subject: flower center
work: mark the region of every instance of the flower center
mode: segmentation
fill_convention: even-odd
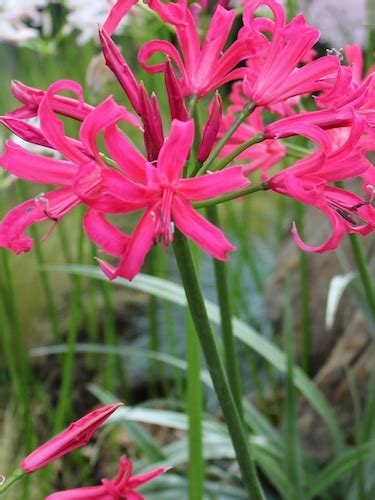
[[[161,198],[161,202],[158,207],[159,213],[155,214],[156,218],[156,224],[155,235],[156,241],[161,241],[165,247],[169,246],[173,240],[174,228],[174,224],[172,220],[172,215],[171,215],[174,192],[173,186],[163,186],[162,194]]]

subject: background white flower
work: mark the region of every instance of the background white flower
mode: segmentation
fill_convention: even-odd
[[[110,9],[116,1],[114,0],[65,0],[65,4],[68,10],[67,19],[67,23],[65,31],[67,33],[77,29],[79,33],[77,40],[78,44],[83,44],[96,37],[98,32],[98,25],[102,24],[108,15]]]
[[[319,28],[322,34],[322,39],[335,47],[341,47],[347,44],[356,43],[365,46],[367,42],[369,18],[369,11],[374,0],[300,0],[300,7],[306,15],[309,23]]]
[[[15,43],[21,43],[39,35],[39,31],[35,27],[41,26],[43,22],[42,13],[41,9],[49,4],[49,0],[0,0],[0,40]]]

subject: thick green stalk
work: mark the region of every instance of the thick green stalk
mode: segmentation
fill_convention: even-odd
[[[232,316],[229,292],[226,263],[213,258],[217,295],[221,318],[221,329],[225,352],[225,364],[227,376],[237,407],[239,413],[242,419],[242,391],[240,379],[240,372],[236,352],[234,336],[232,324]],[[216,206],[211,206],[206,209],[209,220],[216,226],[220,226],[219,216]]]
[[[263,133],[259,132],[236,148],[228,155],[215,165],[210,171],[217,171],[222,169],[225,167],[244,151],[249,148],[255,144],[262,142],[266,139]]]
[[[201,361],[201,356],[199,342],[195,334],[194,323],[189,309],[187,312],[187,343],[186,347],[188,364],[187,377],[187,391],[186,400],[189,423],[188,442],[189,450],[188,473],[188,496],[189,500],[200,500],[204,495],[204,472],[203,443],[202,419],[203,409],[203,399],[202,384],[200,379]],[[197,158],[198,152],[202,137],[201,131],[197,98],[193,97],[190,101],[189,112],[194,119],[195,130],[193,146],[187,167],[184,173],[188,176],[194,176],[201,166]],[[199,258],[199,250],[196,257]]]
[[[206,171],[210,169],[220,152],[242,123],[246,121],[246,120],[254,110],[256,106],[252,101],[245,106],[239,114],[236,120],[223,136],[214,149],[207,160],[199,171],[198,176],[206,172]]]
[[[193,205],[196,208],[203,208],[219,204],[241,197],[263,190],[269,190],[268,186],[266,182],[254,187],[250,186],[237,191],[231,193],[206,200],[198,202],[194,202]]]
[[[179,270],[194,324],[206,362],[226,421],[236,454],[243,481],[250,498],[254,500],[264,500],[264,496],[258,479],[254,462],[252,457],[249,440],[244,428],[228,383],[218,351],[215,338],[208,317],[201,288],[199,282],[195,266],[187,239],[177,230],[174,240],[175,254]]]
[[[352,248],[353,253],[358,269],[364,290],[367,302],[374,320],[375,318],[375,291],[373,286],[371,276],[367,264],[365,255],[362,244],[359,240],[358,235],[354,234],[349,234],[350,243]]]
[[[187,359],[188,363],[187,378],[187,408],[189,423],[189,432],[188,436],[189,446],[188,479],[188,484],[189,500],[201,500],[204,495],[204,466],[202,436],[202,410],[203,402],[202,383],[200,379],[200,371],[201,367],[199,342],[196,336],[193,322],[189,313],[187,321]]]

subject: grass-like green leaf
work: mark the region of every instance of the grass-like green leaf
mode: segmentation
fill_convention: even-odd
[[[339,479],[347,473],[351,471],[375,450],[375,441],[372,441],[365,444],[358,446],[354,449],[345,452],[340,457],[333,461],[324,469],[318,474],[313,477],[311,481],[312,483],[307,493],[306,500],[315,498],[318,495],[325,491]]]
[[[294,384],[311,404],[324,421],[329,429],[332,437],[338,450],[343,450],[344,444],[342,434],[335,417],[324,396],[302,370],[294,366]],[[237,338],[250,347],[279,371],[285,374],[286,368],[286,356],[280,349],[250,326],[238,318],[233,317],[233,323],[234,333]],[[182,286],[167,280],[143,274],[140,274],[131,282],[121,278],[117,279],[114,284],[157,296],[163,299],[168,300],[183,307],[188,306]],[[43,269],[52,272],[66,272],[103,280],[107,279],[96,266],[88,266],[72,265],[70,266],[48,266]],[[217,305],[207,299],[205,303],[210,320],[218,325],[220,321],[220,312]]]

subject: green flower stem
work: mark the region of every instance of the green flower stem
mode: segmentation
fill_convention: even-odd
[[[188,309],[186,322],[187,328],[187,339],[186,350],[188,363],[186,400],[189,425],[188,440],[189,453],[188,470],[188,496],[189,500],[198,500],[204,497],[204,487],[205,465],[203,453],[203,431],[202,427],[203,415],[203,399],[202,384],[200,379],[201,361],[201,355],[199,342],[195,334],[194,321]],[[197,159],[198,152],[202,137],[198,106],[198,100],[197,96],[193,96],[190,100],[189,105],[189,114],[194,120],[194,144],[186,167],[183,173],[188,177],[192,177],[201,166]],[[199,250],[197,249],[196,256],[199,257]]]
[[[349,234],[349,238],[354,257],[356,262],[362,283],[367,301],[369,307],[371,311],[373,317],[375,320],[375,291],[373,286],[371,276],[367,264],[365,255],[362,244],[359,240],[358,235],[354,234]]]
[[[236,120],[232,125],[227,131],[218,143],[207,160],[197,174],[199,175],[203,174],[212,167],[213,164],[219,154],[228,141],[233,135],[243,122],[249,117],[256,107],[256,103],[251,102],[246,104],[242,110],[239,114]]]
[[[16,468],[11,474],[11,475],[6,478],[4,482],[0,487],[0,494],[4,493],[4,492],[16,482],[22,478],[26,475],[25,472],[20,468]]]
[[[203,453],[203,433],[202,429],[203,413],[203,393],[202,382],[200,377],[201,369],[201,353],[199,341],[195,332],[194,324],[189,309],[186,310],[186,350],[188,363],[186,389],[186,396],[187,410],[189,422],[189,437],[188,486],[188,496],[189,500],[201,500],[204,496],[205,463]],[[192,249],[195,262],[197,267],[199,266],[200,256],[200,249],[196,247]]]
[[[200,378],[201,366],[201,355],[199,342],[195,333],[194,325],[190,314],[188,312],[187,325],[187,359],[188,363],[187,376],[187,390],[186,397],[189,425],[189,451],[188,474],[188,482],[189,500],[201,500],[204,496],[204,487],[205,465],[203,454],[203,438],[202,434],[203,408],[203,399],[202,382]]]
[[[188,177],[195,176],[197,171],[202,167],[201,163],[197,160],[197,156],[202,139],[200,120],[198,105],[198,101],[193,99],[190,102],[189,108],[190,116],[192,116],[194,120],[194,126],[195,130],[193,147],[192,149],[192,153],[189,158],[187,171]]]
[[[221,318],[221,328],[225,352],[225,364],[227,376],[239,414],[242,419],[242,391],[240,379],[240,373],[237,358],[232,323],[232,318],[228,282],[227,269],[225,263],[216,259],[213,259],[214,270],[215,274],[216,287]],[[216,206],[211,206],[206,209],[209,220],[216,226],[220,226],[219,216]]]
[[[243,143],[234,150],[229,155],[224,158],[213,167],[210,171],[215,171],[223,169],[225,167],[244,151],[253,145],[264,141],[265,137],[263,133],[259,132],[252,137],[248,140]]]
[[[264,500],[264,496],[257,476],[254,462],[250,451],[248,436],[245,431],[226,377],[218,351],[215,338],[208,317],[201,288],[199,282],[188,241],[180,232],[176,231],[174,242],[174,249],[179,270],[194,324],[206,362],[224,415],[237,457],[243,481],[250,498],[254,500]]]
[[[196,208],[203,208],[219,204],[241,197],[254,193],[258,191],[267,190],[269,189],[267,182],[264,182],[259,185],[252,187],[251,186],[231,193],[206,200],[198,202],[194,202],[193,205]]]

